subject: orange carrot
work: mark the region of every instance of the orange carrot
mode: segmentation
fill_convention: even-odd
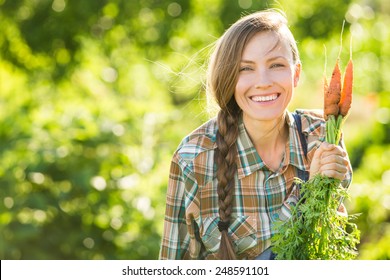
[[[339,113],[344,117],[347,115],[351,107],[352,100],[352,96],[353,76],[353,63],[351,59],[350,59],[346,68],[344,79],[343,88],[341,94],[341,98],[339,104]]]
[[[324,104],[326,104],[327,100],[326,102],[328,90],[328,84],[326,76],[324,75],[323,81],[323,85],[324,99]]]
[[[324,114],[326,120],[330,114],[331,115],[337,116],[339,112],[339,108],[338,105],[340,101],[341,89],[341,73],[339,65],[339,59],[337,59],[336,62],[332,75],[329,85],[326,92],[325,91],[324,110]]]

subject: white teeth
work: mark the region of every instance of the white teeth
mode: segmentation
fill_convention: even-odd
[[[256,102],[262,102],[275,100],[278,96],[277,94],[271,94],[273,95],[263,96],[253,96],[251,99]]]

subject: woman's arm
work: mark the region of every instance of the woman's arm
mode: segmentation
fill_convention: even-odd
[[[182,158],[178,152],[172,158],[166,200],[166,209],[164,223],[164,228],[160,251],[160,259],[194,259],[203,258],[202,245],[200,240],[198,227],[194,219],[193,214],[189,213],[187,207],[190,207],[191,202],[196,194],[193,190],[197,190],[197,181],[194,175],[192,163],[190,164]]]
[[[185,217],[185,186],[183,172],[179,164],[180,158],[176,153],[172,160],[170,170],[169,179],[166,197],[166,206],[164,224],[164,228],[160,250],[160,259],[182,259],[183,255],[183,250],[185,250],[185,240],[189,238],[188,235]]]

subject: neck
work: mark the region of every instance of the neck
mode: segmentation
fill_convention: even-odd
[[[274,120],[266,121],[249,120],[244,117],[244,124],[248,134],[250,137],[258,153],[262,159],[270,169],[276,171],[280,164],[284,155],[286,144],[288,140],[288,128],[285,117],[285,113],[279,118]]]
[[[269,148],[278,145],[278,143],[286,141],[288,136],[288,128],[286,124],[286,113],[277,118],[277,119],[266,121],[250,120],[244,117],[243,121],[246,129],[253,143],[256,147],[265,148]]]

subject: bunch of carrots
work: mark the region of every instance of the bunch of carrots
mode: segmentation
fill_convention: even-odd
[[[357,254],[356,246],[359,242],[360,232],[352,221],[357,215],[342,215],[337,211],[342,200],[349,195],[341,184],[340,180],[320,175],[317,175],[305,183],[297,178],[297,183],[301,185],[301,198],[292,210],[292,217],[286,221],[279,221],[275,226],[275,234],[272,239],[273,245],[272,249],[278,259],[354,259]],[[324,117],[326,121],[326,143],[338,145],[341,137],[341,128],[350,110],[352,102],[353,72],[352,51],[350,51],[350,59],[346,67],[343,84],[339,65],[340,53],[337,59],[329,85],[324,77]]]
[[[326,121],[326,142],[338,145],[341,137],[341,127],[347,116],[351,107],[352,101],[353,72],[353,67],[352,56],[347,65],[344,77],[344,82],[341,86],[341,73],[339,65],[339,58],[338,56],[329,85],[329,87],[325,76],[324,81],[324,117]]]

